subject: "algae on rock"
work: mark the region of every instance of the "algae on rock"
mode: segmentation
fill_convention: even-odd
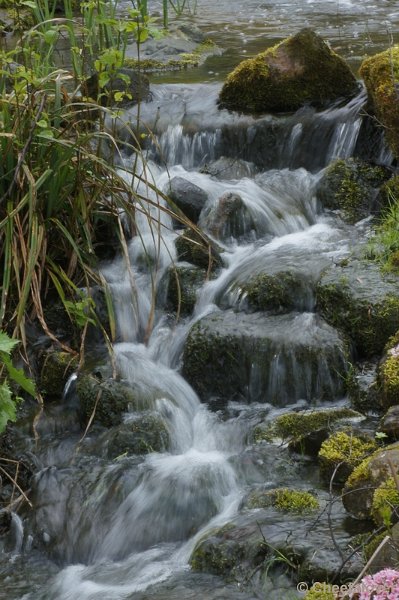
[[[312,30],[305,28],[295,35],[284,40],[280,43],[253,58],[241,62],[228,77],[221,91],[219,99],[220,107],[247,113],[251,113],[295,111],[306,103],[311,103],[317,107],[323,107],[335,100],[354,96],[358,90],[358,85],[354,76],[342,58],[332,51],[326,42]]]
[[[334,475],[334,483],[344,483],[353,470],[357,466],[369,455],[377,449],[376,441],[364,436],[353,435],[351,432],[341,431],[335,433],[322,443],[319,453],[320,474],[325,481],[329,482]]]

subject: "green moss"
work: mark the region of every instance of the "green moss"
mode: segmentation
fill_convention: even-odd
[[[106,454],[108,459],[114,459],[123,456],[138,455],[142,455],[154,452],[165,452],[169,446],[169,434],[165,425],[161,417],[156,414],[143,414],[138,416],[133,420],[117,428],[109,434],[108,431],[105,435],[104,447],[106,445]]]
[[[219,98],[221,107],[245,112],[286,111],[296,110],[306,102],[311,102],[318,106],[322,106],[339,95],[345,96],[354,94],[357,89],[355,78],[343,60],[331,50],[325,42],[310,29],[303,29],[298,33],[253,58],[240,63],[228,77],[223,87]]]
[[[191,266],[187,267],[178,265],[170,268],[168,275],[169,280],[168,285],[167,299],[169,307],[176,312],[180,309],[180,314],[184,316],[192,313],[197,297],[197,292],[206,280],[207,274],[204,269],[196,268]]]
[[[394,480],[391,476],[375,490],[373,497],[371,512],[371,515],[378,526],[379,525],[383,524],[387,527],[391,527],[393,523],[392,519],[394,512],[396,515],[395,521],[397,521],[397,509],[399,506],[399,493]]]
[[[262,425],[255,428],[254,433],[254,439],[255,443],[259,443],[263,441],[270,441],[276,438],[280,438],[284,441],[299,443],[303,437],[322,429],[326,429],[330,428],[332,424],[339,420],[360,417],[360,413],[347,408],[334,409],[286,413],[278,417],[271,423],[267,426]]]
[[[326,481],[330,480],[336,470],[334,477],[334,482],[344,482],[353,470],[356,467],[363,461],[365,457],[373,452],[377,449],[377,445],[375,441],[365,437],[356,436],[351,433],[342,431],[334,434],[324,441],[320,449],[319,454],[320,473]]]
[[[65,385],[68,379],[78,367],[78,359],[67,352],[55,351],[47,354],[44,360],[40,376],[40,390],[45,398],[61,399]]]
[[[179,261],[186,261],[192,264],[205,269],[214,270],[222,265],[222,261],[219,252],[219,248],[216,244],[192,230],[186,230],[184,234],[178,237],[175,243]]]
[[[318,509],[319,505],[317,498],[311,493],[303,491],[284,488],[266,491],[260,490],[256,490],[251,493],[246,500],[245,505],[248,509],[273,507],[283,512],[303,514]]]
[[[297,307],[297,300],[303,295],[305,284],[302,277],[290,272],[281,272],[271,275],[266,273],[262,273],[252,278],[245,284],[242,287],[243,292],[247,294],[248,303],[252,309],[267,311],[274,310],[279,312],[292,310]]]
[[[396,346],[390,350],[387,357],[380,366],[379,375],[379,382],[381,390],[381,402],[385,408],[399,404],[399,346]]]
[[[332,591],[332,585],[324,582],[318,582],[311,587],[304,597],[304,600],[336,600],[336,595]]]
[[[363,78],[367,89],[372,106],[378,119],[384,127],[387,140],[396,158],[399,158],[399,109],[397,85],[399,81],[399,46],[393,46],[386,51],[378,54],[365,60],[362,64],[360,70],[360,74]]]

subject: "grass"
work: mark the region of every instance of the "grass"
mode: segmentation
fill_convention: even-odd
[[[371,240],[368,246],[367,251],[368,256],[380,262],[384,270],[392,272],[399,273],[399,199],[394,195],[390,193],[388,204],[383,213],[375,231],[375,235]]]

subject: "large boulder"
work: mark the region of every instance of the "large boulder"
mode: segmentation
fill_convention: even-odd
[[[392,151],[397,159],[399,156],[399,93],[398,89],[399,61],[399,44],[383,52],[364,60],[360,69],[360,74],[363,78],[367,89],[371,106],[378,120],[384,128],[386,137]]]
[[[259,113],[271,111],[295,111],[306,103],[310,103],[317,107],[323,107],[340,98],[351,97],[357,93],[358,85],[354,76],[344,60],[334,53],[323,39],[310,29],[307,28],[253,58],[240,63],[228,77],[219,96],[220,107],[247,113]]]
[[[350,223],[354,223],[370,215],[379,211],[383,194],[379,194],[379,188],[391,177],[391,172],[385,167],[373,165],[352,158],[346,160],[340,159],[332,163],[325,171],[316,190],[317,196],[324,208],[339,209],[343,218]]]
[[[284,405],[300,399],[310,400],[317,398],[333,399],[344,395],[347,366],[347,349],[335,330],[314,314],[298,314],[267,316],[261,313],[244,314],[228,310],[207,315],[192,327],[185,345],[182,372],[203,400],[225,405],[229,400],[269,402],[278,405]]]
[[[381,354],[388,340],[399,328],[399,277],[393,274],[382,274],[378,264],[361,260],[354,260],[335,265],[325,271],[322,276],[317,287],[317,305],[320,312],[329,324],[342,330],[350,339],[354,345],[359,356],[366,358]]]

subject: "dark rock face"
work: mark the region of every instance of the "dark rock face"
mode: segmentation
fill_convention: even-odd
[[[347,353],[345,345],[334,330],[313,314],[294,314],[270,317],[260,313],[238,314],[228,310],[206,316],[193,326],[186,342],[183,360],[183,373],[203,400],[226,403],[231,400],[270,402],[277,405],[283,405],[298,399],[326,398],[333,399],[343,394],[345,375],[347,368],[346,359]]]
[[[167,307],[176,312],[180,311],[181,316],[185,316],[192,313],[196,302],[196,293],[205,282],[207,274],[205,270],[190,264],[180,264],[170,268],[168,274],[167,303]]]
[[[399,404],[394,406],[390,407],[383,417],[380,423],[379,430],[387,435],[389,439],[397,441],[399,438]]]
[[[183,178],[178,176],[172,178],[169,185],[168,194],[172,201],[183,214],[195,223],[197,223],[201,212],[208,199],[207,193],[198,186]]]
[[[180,261],[186,261],[198,267],[211,271],[223,265],[220,253],[220,247],[209,239],[205,234],[201,235],[193,230],[186,230],[183,234],[178,237],[175,243],[179,262]]]
[[[354,260],[346,264],[336,265],[325,271],[317,287],[317,305],[321,313],[329,324],[340,329],[350,338],[354,345],[359,357],[369,358],[381,353],[390,336],[394,335],[399,328],[399,277],[392,274],[384,276],[376,263],[359,260]]]
[[[347,98],[357,94],[358,85],[354,76],[344,61],[330,49],[323,39],[310,29],[303,29],[297,34],[251,59],[242,62],[228,77],[220,94],[220,107],[248,113],[295,111],[307,102],[322,108],[338,98]]]
[[[379,188],[390,178],[391,173],[387,168],[368,164],[356,159],[337,160],[328,167],[319,184],[316,191],[318,198],[325,208],[341,210],[342,217],[350,223],[354,223],[372,214],[378,213],[381,207],[380,202],[382,197],[379,193]]]
[[[225,192],[218,200],[216,205],[212,208],[202,221],[213,237],[222,241],[228,241],[232,238],[239,240],[249,236],[255,229],[255,223],[248,209],[239,195],[232,192]]]

